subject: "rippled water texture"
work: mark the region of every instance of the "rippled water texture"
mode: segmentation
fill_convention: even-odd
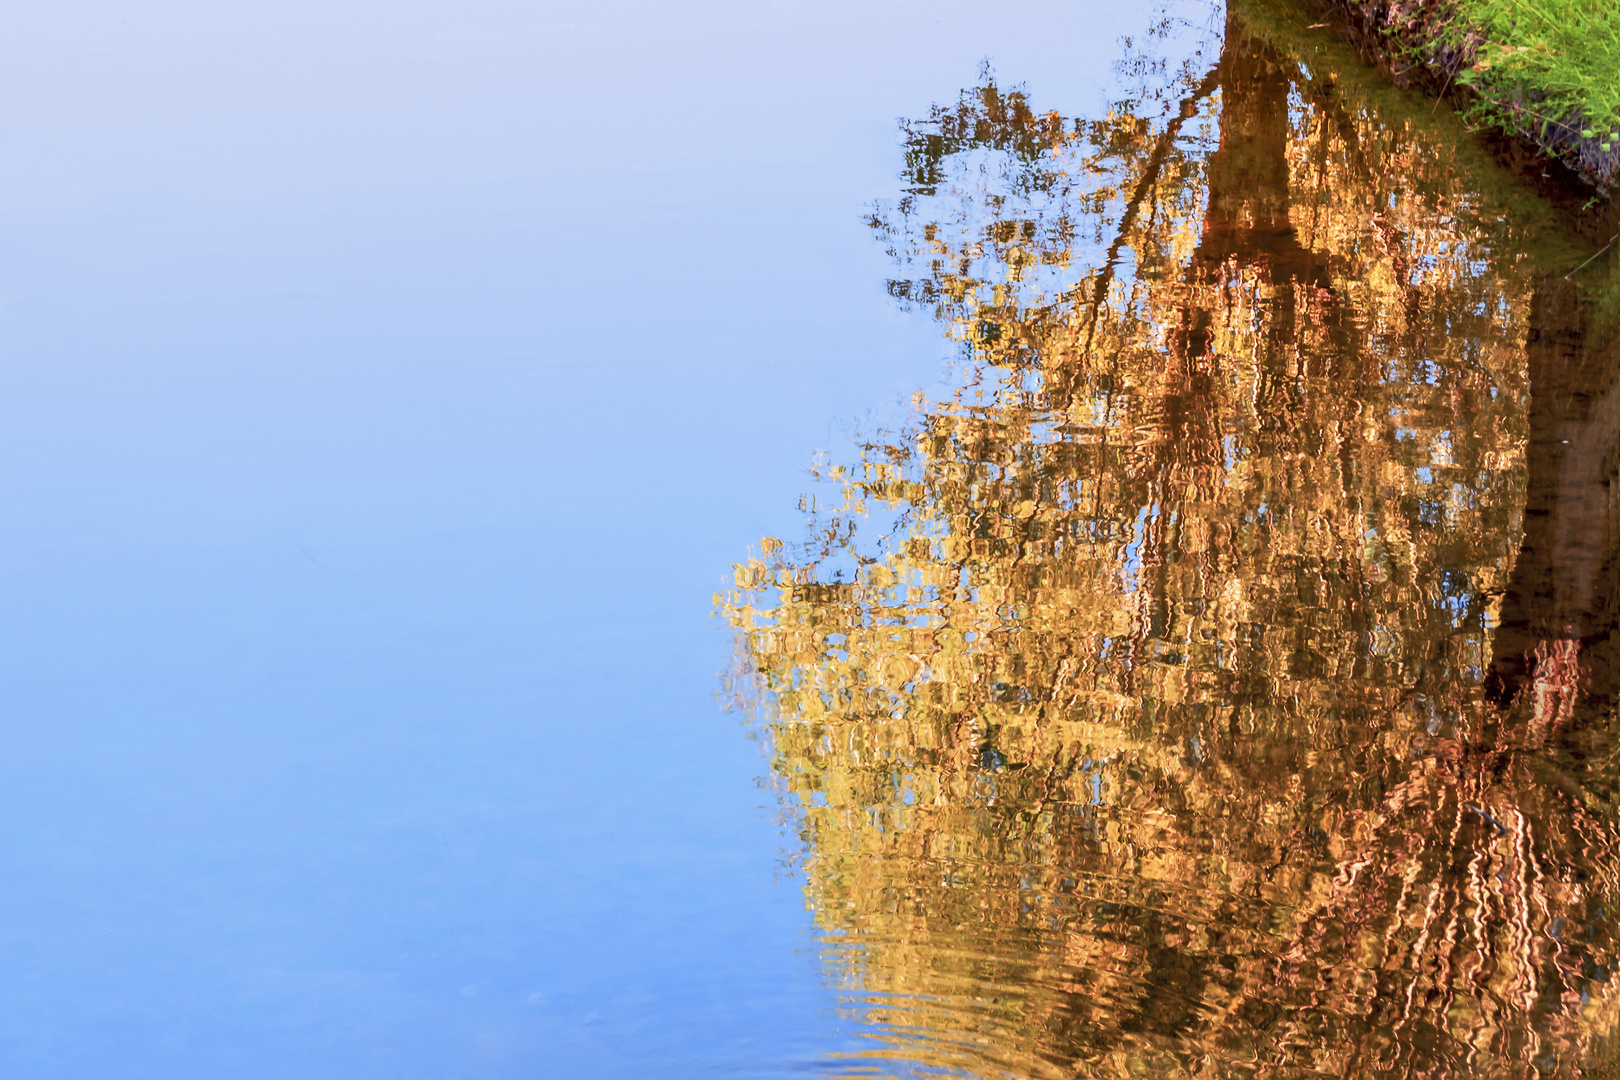
[[[1603,263],[1566,277],[1587,253],[1419,104],[1377,93],[1363,76],[1258,11],[1233,13],[1209,57],[1164,103],[1144,99],[1091,119],[1048,113],[1038,90],[984,82],[905,130],[904,188],[871,223],[897,257],[897,301],[932,313],[961,347],[954,394],[920,402],[909,423],[861,432],[858,459],[822,465],[804,542],[766,541],[723,604],[743,652],[738,694],[756,709],[783,804],[801,837],[805,894],[826,941],[825,961],[871,1036],[871,1051],[832,1066],[852,1074],[1015,1076],[1574,1076],[1607,1056],[1616,1018],[1616,558],[1620,397],[1612,288]]]

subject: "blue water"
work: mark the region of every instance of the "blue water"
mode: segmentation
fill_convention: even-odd
[[[840,1013],[767,791],[757,747],[714,700],[728,641],[711,616],[711,595],[761,534],[796,530],[807,462],[852,418],[934,381],[949,348],[927,317],[900,315],[882,290],[889,263],[860,221],[869,201],[898,192],[895,122],[972,85],[981,57],[1074,112],[1101,101],[1121,34],[1139,33],[1149,16],[1101,3],[640,5],[56,3],[30,1],[9,11],[0,57],[0,731],[0,1076],[43,1077],[444,1077],[802,1075],[861,1039],[859,1020]]]

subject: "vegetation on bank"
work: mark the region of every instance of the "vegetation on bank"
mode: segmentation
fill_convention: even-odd
[[[1459,0],[1460,27],[1451,33],[1475,36],[1474,64],[1458,74],[1459,81],[1473,85],[1513,129],[1525,126],[1527,120],[1545,134],[1553,123],[1567,122],[1577,125],[1580,138],[1597,141],[1600,152],[1612,152],[1620,141],[1620,5],[1611,0]]]
[[[1613,0],[1316,0],[1345,12],[1364,34],[1384,35],[1412,62],[1400,73],[1442,93],[1463,90],[1469,116],[1529,141],[1559,159],[1607,196],[1620,189],[1620,5]]]

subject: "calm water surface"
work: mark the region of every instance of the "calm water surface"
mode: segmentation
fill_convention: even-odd
[[[29,0],[7,6],[0,50],[0,696],[0,1076],[19,1079],[800,1076],[856,1037],[820,967],[817,932],[782,855],[758,750],[713,700],[728,641],[712,610],[733,558],[764,532],[791,528],[806,465],[834,420],[884,408],[937,375],[943,351],[927,317],[898,314],[882,290],[888,260],[860,220],[893,183],[896,119],[971,81],[984,55],[1085,108],[1104,106],[1121,35],[1142,33],[1148,15],[1072,4],[871,3],[607,3]]]
[[[1620,681],[1620,315],[1607,265],[1570,276],[1588,253],[1424,106],[1385,92],[1293,15],[1235,3],[1202,64],[1188,66],[1168,96],[1139,95],[1097,116],[1061,113],[1035,83],[1013,89],[990,76],[905,125],[902,183],[870,221],[897,261],[890,294],[935,319],[960,352],[950,385],[897,424],[867,424],[848,453],[823,458],[805,533],[765,539],[722,603],[739,636],[733,695],[771,747],[772,782],[793,829],[827,967],[869,1044],[836,1059],[848,1074],[1010,1077],[1505,1077],[1611,1075],[1620,892],[1616,691]]]
[[[1604,1054],[1613,1022],[1615,465],[1613,278],[1553,221],[1426,104],[1385,93],[1299,18],[1192,2],[1162,11],[1105,3],[542,4],[73,2],[14,6],[0,51],[0,529],[0,1073],[9,1078],[1403,1075],[1566,1075]]]

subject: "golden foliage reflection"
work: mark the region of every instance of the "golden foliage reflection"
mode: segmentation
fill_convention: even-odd
[[[1617,863],[1612,742],[1615,513],[1606,492],[1620,423],[1612,344],[1562,277],[1545,268],[1511,211],[1466,188],[1455,148],[1418,119],[1366,103],[1313,60],[1256,31],[1231,14],[1218,63],[1157,121],[1121,107],[1100,121],[1049,114],[991,79],[906,130],[905,197],[872,219],[905,271],[890,292],[933,313],[964,350],[959,391],[896,431],[866,434],[855,462],[820,469],[842,496],[811,514],[811,539],[741,564],[723,611],[737,628],[783,795],[802,831],[807,895],[836,970],[877,1040],[868,1065],[989,1076],[1579,1076],[1615,1025]]]

